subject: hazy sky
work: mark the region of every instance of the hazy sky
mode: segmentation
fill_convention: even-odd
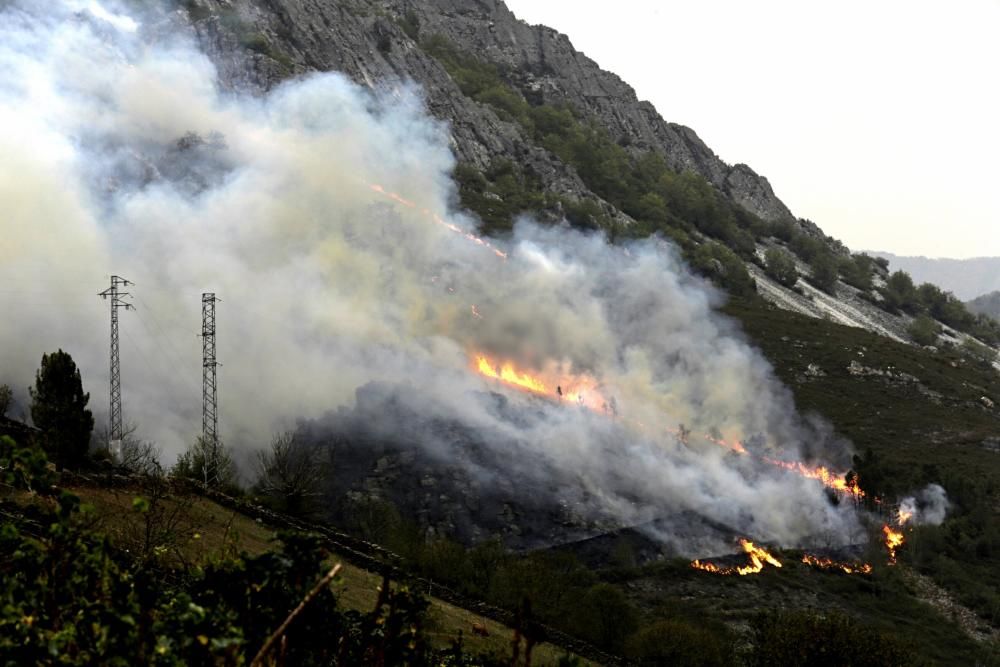
[[[524,21],[549,25],[570,37],[575,47],[634,86],[640,98],[652,101],[666,120],[689,125],[728,163],[744,162],[768,178],[777,194],[797,216],[809,218],[853,248],[945,257],[1000,256],[1000,39],[1000,0],[960,0],[951,3],[905,0],[806,2],[799,0],[738,0],[581,2],[577,0],[508,0],[507,5]]]

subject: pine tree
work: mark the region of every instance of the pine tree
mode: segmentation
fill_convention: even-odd
[[[29,390],[32,398],[31,413],[35,426],[42,431],[44,446],[59,466],[77,467],[87,455],[94,420],[91,411],[86,409],[90,393],[84,393],[80,373],[71,356],[60,349],[56,352],[43,355],[40,368],[36,375],[35,386]]]

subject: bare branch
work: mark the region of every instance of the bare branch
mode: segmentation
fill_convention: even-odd
[[[277,641],[283,638],[289,626],[294,620],[322,591],[338,574],[342,566],[338,563],[330,570],[292,611],[281,625],[271,635],[251,662],[249,667],[259,667],[264,664],[263,661],[274,647]]]

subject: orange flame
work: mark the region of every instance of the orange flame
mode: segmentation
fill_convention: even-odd
[[[747,539],[741,539],[740,544],[749,557],[750,563],[745,566],[722,568],[710,562],[703,562],[697,559],[690,564],[692,568],[717,574],[726,575],[737,574],[741,576],[758,573],[763,570],[766,563],[781,569],[782,564],[766,550],[755,545]]]
[[[804,477],[818,480],[829,488],[842,492],[851,494],[856,499],[860,500],[865,494],[857,485],[854,480],[848,482],[845,474],[835,473],[825,466],[810,467],[800,462],[791,462],[765,457],[764,461],[768,463],[796,473]]]
[[[899,508],[897,516],[897,524],[901,526],[907,523],[913,516],[913,512],[906,510],[902,508]]]
[[[478,371],[483,375],[540,394],[549,394],[548,390],[544,383],[526,373],[518,372],[510,361],[498,365],[483,355],[478,355],[476,362]]]
[[[513,387],[547,397],[552,399],[586,407],[596,412],[608,413],[609,409],[603,397],[597,389],[597,381],[588,375],[573,375],[556,371],[539,374],[519,369],[510,361],[498,361],[480,353],[474,356],[473,368],[483,376],[500,381]]]
[[[835,569],[840,570],[848,574],[870,574],[872,571],[872,565],[865,563],[850,563],[835,561],[829,558],[824,558],[815,556],[808,554],[804,554],[802,560],[805,564],[825,570]]]
[[[445,227],[454,232],[462,235],[472,242],[489,249],[499,258],[506,260],[508,254],[494,247],[487,241],[453,224],[446,221],[436,214],[432,213],[429,209],[423,208],[421,212],[436,223]],[[381,185],[372,183],[368,185],[371,190],[388,198],[406,207],[416,209],[417,203],[404,198],[396,193],[388,191]]]
[[[896,551],[901,547],[904,542],[904,536],[902,532],[893,530],[887,523],[883,528],[885,544],[889,554],[889,564],[896,564]]]

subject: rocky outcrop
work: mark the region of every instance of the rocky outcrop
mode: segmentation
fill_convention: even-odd
[[[396,85],[412,80],[422,86],[430,112],[450,125],[453,150],[459,160],[484,168],[497,158],[511,159],[537,174],[547,189],[557,193],[594,199],[575,172],[522,134],[519,127],[498,117],[491,109],[464,96],[439,63],[420,48],[419,38],[440,34],[462,51],[496,64],[507,81],[535,103],[567,104],[599,123],[620,144],[635,152],[656,150],[673,169],[697,171],[732,200],[766,220],[792,219],[791,213],[775,195],[768,181],[744,165],[727,166],[690,128],[666,122],[649,102],[640,101],[630,86],[573,48],[568,37],[548,27],[529,25],[516,18],[500,0],[402,0],[339,2],[328,0],[186,0],[186,15],[199,40],[216,62],[225,85],[235,88],[268,89],[287,77],[314,71],[341,71],[365,86]]]

